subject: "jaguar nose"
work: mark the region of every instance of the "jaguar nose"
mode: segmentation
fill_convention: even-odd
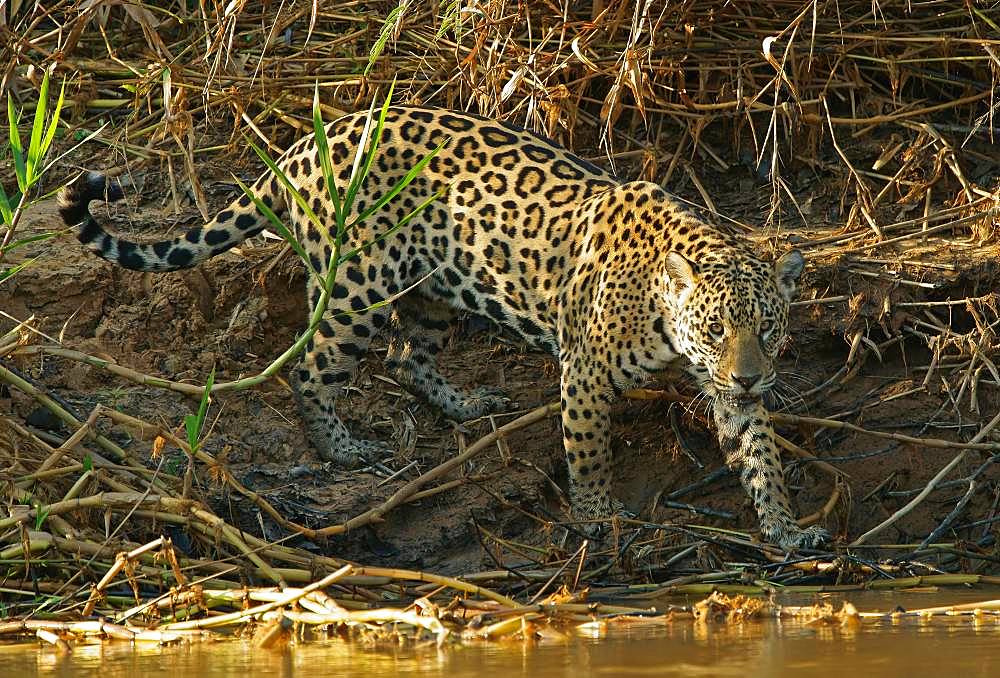
[[[740,384],[746,392],[750,392],[753,387],[760,381],[762,374],[756,374],[747,376],[743,375],[738,375],[732,372],[731,377],[735,382]]]

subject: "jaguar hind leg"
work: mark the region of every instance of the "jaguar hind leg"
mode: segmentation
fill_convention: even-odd
[[[305,355],[296,371],[296,393],[309,438],[320,457],[349,469],[392,452],[385,443],[355,439],[335,411],[336,401],[354,376],[358,363],[367,351],[372,338],[389,318],[389,308],[366,309],[387,297],[383,290],[372,287],[351,290],[343,285],[340,272],[331,300],[331,308],[325,313],[317,331],[307,346]],[[310,309],[318,298],[318,286],[311,281],[309,292]],[[344,308],[356,309],[347,313]],[[343,277],[349,277],[346,269]]]
[[[450,419],[464,421],[506,410],[510,402],[498,388],[481,387],[471,392],[466,392],[454,386],[438,371],[436,359],[446,342],[447,334],[456,315],[455,311],[446,305],[427,300],[412,292],[395,301],[390,324],[391,337],[385,366],[404,387],[417,394],[439,409]]]

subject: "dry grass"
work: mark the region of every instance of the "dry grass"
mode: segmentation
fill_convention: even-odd
[[[404,100],[460,108],[520,123],[580,148],[599,146],[614,165],[665,184],[686,176],[703,194],[700,167],[747,164],[772,183],[772,218],[780,206],[794,200],[784,171],[834,151],[844,173],[843,197],[850,203],[846,226],[882,232],[881,203],[969,203],[991,193],[965,174],[964,140],[993,139],[998,103],[993,96],[1000,70],[1000,10],[985,3],[957,4],[949,0],[921,3],[760,1],[710,2],[595,1],[580,3],[446,0],[356,1],[278,5],[258,2],[206,5],[176,2],[120,5],[63,0],[48,4],[26,2],[9,22],[0,56],[3,84],[18,96],[31,99],[33,87],[27,67],[54,67],[72,82],[77,127],[92,129],[108,119],[116,122],[103,139],[127,158],[165,163],[174,177],[184,174],[205,210],[194,163],[207,154],[235,150],[246,135],[274,145],[308,127],[310,93],[320,82],[328,114],[355,109],[393,78]],[[889,140],[874,169],[853,165],[848,146],[876,129]]]

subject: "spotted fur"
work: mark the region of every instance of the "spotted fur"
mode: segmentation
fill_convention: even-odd
[[[322,457],[350,467],[384,450],[383,444],[353,438],[335,412],[335,404],[375,334],[386,327],[391,334],[386,365],[399,381],[455,419],[466,420],[504,409],[508,400],[490,388],[468,394],[451,385],[437,370],[436,359],[455,311],[470,311],[487,316],[560,361],[563,429],[574,516],[585,520],[606,517],[623,509],[611,493],[612,469],[609,410],[615,396],[678,360],[712,399],[721,444],[753,499],[765,536],[787,548],[816,545],[826,537],[821,529],[800,530],[792,518],[773,432],[760,397],[774,382],[773,360],[786,329],[788,305],[803,267],[802,255],[793,250],[773,263],[760,260],[746,241],[703,223],[681,209],[658,185],[643,182],[619,183],[613,176],[533,133],[472,115],[415,107],[391,107],[373,169],[358,195],[357,212],[369,207],[441,140],[451,140],[409,187],[349,235],[345,251],[370,243],[338,270],[330,306],[294,377],[310,440]],[[122,195],[116,184],[91,173],[60,196],[65,223],[77,227],[80,241],[104,258],[139,271],[165,271],[191,267],[230,248],[266,227],[266,220],[246,197],[240,197],[208,223],[171,240],[139,245],[108,234],[88,212],[89,200]],[[316,270],[324,274],[331,246],[272,176],[264,175],[253,188],[275,212],[288,215]],[[296,142],[279,161],[325,224],[333,221],[313,137]],[[327,125],[332,161],[341,186],[346,185],[364,124],[364,117],[352,114]],[[379,237],[435,192],[447,188],[445,196],[384,240]],[[311,309],[320,298],[320,286],[310,277],[306,300]]]

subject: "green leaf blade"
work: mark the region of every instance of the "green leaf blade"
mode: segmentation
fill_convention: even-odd
[[[34,183],[35,173],[40,160],[41,152],[41,146],[48,101],[49,77],[47,70],[43,78],[35,111],[27,154],[26,173],[28,184]]]
[[[313,116],[314,136],[317,147],[321,170],[326,186],[328,194],[334,207],[334,215],[339,224],[347,218],[342,212],[342,205],[339,190],[337,186],[336,177],[332,165],[332,161],[329,149],[329,142],[319,103],[318,83],[314,91],[313,108]]]
[[[279,180],[297,204],[314,224],[322,229],[323,224],[314,212],[306,199],[292,182],[288,176],[277,164],[270,156],[267,152],[252,142],[249,143],[251,147],[272,172]]]
[[[407,174],[399,181],[387,192],[380,197],[374,204],[356,217],[354,224],[362,222],[387,204],[411,183],[423,170],[426,166],[444,147],[450,141],[450,137],[443,141],[434,149],[429,153],[421,158],[417,163],[408,170]]]
[[[258,197],[255,192],[238,178],[234,176],[234,180],[244,192],[254,203],[258,210],[264,214],[278,233],[293,249],[299,258],[303,261],[311,275],[323,280],[312,265],[311,260],[300,242],[271,208]]]
[[[55,135],[57,129],[65,99],[65,82],[63,82],[56,105],[52,112],[50,122],[41,146],[41,150],[42,158],[48,152]]]
[[[11,95],[8,92],[7,105],[10,147],[14,162],[15,172],[19,189],[23,194],[28,188],[28,179],[23,148],[18,129],[19,121],[19,116],[14,108]]]
[[[1,184],[0,187],[0,218],[5,225],[10,226],[13,221],[13,214],[11,206],[11,202]]]

